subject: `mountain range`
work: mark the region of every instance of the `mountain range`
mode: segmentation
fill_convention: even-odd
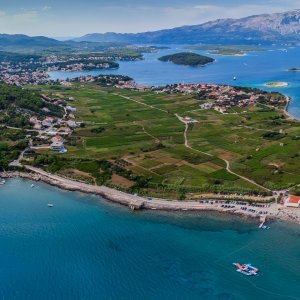
[[[169,29],[149,32],[135,33],[116,33],[110,32],[102,34],[98,33],[88,34],[82,37],[74,39],[74,41],[103,42],[119,42],[141,44],[149,44],[153,43],[162,44],[184,44],[209,43],[228,44],[233,43],[250,44],[295,43],[300,43],[300,9],[282,13],[256,15],[239,19],[220,19],[198,25],[185,26]]]
[[[87,34],[81,37],[66,41],[60,41],[55,39],[42,36],[32,37],[21,34],[14,35],[4,34],[0,34],[0,51],[7,48],[10,50],[15,47],[32,49],[35,48],[39,49],[59,47],[63,49],[80,49],[88,49],[96,51],[112,46],[135,44],[198,44],[202,43],[211,44],[281,44],[285,43],[296,44],[300,44],[300,9],[282,13],[256,15],[239,19],[220,19],[208,22],[198,25],[192,25],[150,32],[134,33],[113,33],[115,32]]]

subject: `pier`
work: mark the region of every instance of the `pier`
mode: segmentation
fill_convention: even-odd
[[[266,220],[266,216],[260,216],[260,222],[261,222],[259,226],[260,229],[264,227],[263,226],[265,225]]]
[[[139,200],[132,200],[128,205],[129,207],[132,211],[137,210],[139,210],[143,208],[144,204],[145,203]]]

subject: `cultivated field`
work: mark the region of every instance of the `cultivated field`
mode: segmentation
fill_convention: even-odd
[[[68,153],[63,156],[64,163],[60,161],[57,171],[74,176],[78,175],[90,182],[97,181],[105,171],[98,161],[107,161],[114,166],[112,173],[103,180],[107,184],[127,189],[139,186],[139,192],[154,196],[177,197],[188,192],[225,191],[244,193],[254,191],[259,192],[290,187],[300,184],[300,158],[299,154],[300,132],[300,123],[286,120],[281,111],[275,111],[264,106],[232,109],[229,114],[222,114],[212,110],[200,110],[199,104],[204,102],[195,99],[192,95],[174,95],[103,88],[94,84],[85,84],[66,88],[43,87],[43,93],[53,96],[57,95],[76,98],[72,105],[77,108],[76,120],[85,122],[85,128],[78,128],[67,145]],[[189,116],[197,122],[187,125],[177,117]]]

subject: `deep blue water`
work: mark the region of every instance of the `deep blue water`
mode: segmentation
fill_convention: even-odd
[[[135,79],[139,84],[148,85],[162,85],[185,82],[186,83],[212,83],[253,86],[268,90],[263,84],[272,81],[285,81],[290,83],[289,87],[271,89],[285,93],[293,98],[289,112],[300,119],[300,72],[288,72],[287,69],[295,67],[300,68],[300,47],[294,48],[287,48],[287,52],[275,48],[270,51],[254,52],[250,53],[245,56],[230,56],[210,55],[218,60],[213,64],[203,67],[192,67],[176,65],[172,63],[167,63],[157,60],[158,57],[167,54],[175,53],[182,50],[180,46],[174,47],[170,49],[161,51],[157,53],[145,54],[145,60],[133,62],[120,62],[120,68],[116,70],[81,72],[51,72],[50,74],[53,79],[58,79],[73,78],[85,74],[99,74],[103,73],[127,75]],[[193,51],[203,54],[207,52],[200,51]],[[232,80],[236,75],[237,81]]]
[[[217,215],[195,214],[168,214],[157,212],[129,212],[126,208],[108,203],[95,196],[89,196],[78,193],[63,191],[39,182],[34,189],[30,188],[31,182],[13,178],[0,188],[0,299],[158,299],[214,299],[218,300],[249,299],[300,299],[300,229],[293,225],[278,223],[271,223],[271,230],[257,230],[257,222]],[[261,274],[257,277],[248,278],[236,272],[231,264],[236,261],[241,262],[250,262],[261,269]],[[46,203],[54,203],[54,208],[48,208]]]

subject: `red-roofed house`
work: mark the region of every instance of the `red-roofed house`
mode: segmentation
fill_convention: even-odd
[[[55,136],[51,139],[51,141],[52,143],[63,142],[63,138],[61,136],[57,135]]]
[[[42,125],[45,127],[51,127],[52,126],[53,118],[49,117],[48,117],[42,121]]]
[[[30,121],[31,124],[35,124],[38,123],[38,119],[37,116],[32,116],[29,121]]]
[[[296,207],[296,208],[300,207],[300,196],[292,196],[292,195],[288,197],[285,203],[285,206],[290,207]]]
[[[37,130],[40,130],[42,127],[42,125],[40,121],[38,121],[38,122],[34,124],[33,128]]]

